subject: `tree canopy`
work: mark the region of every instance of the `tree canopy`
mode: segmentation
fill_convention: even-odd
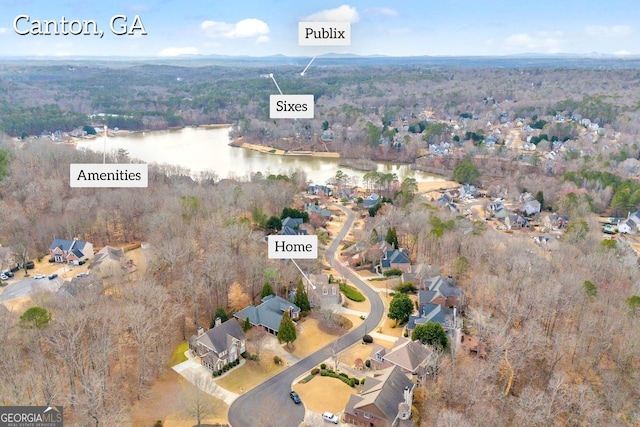
[[[388,317],[395,320],[399,323],[405,323],[408,321],[409,317],[413,311],[413,303],[409,296],[404,293],[398,293],[394,295],[394,296],[390,304],[389,310]]]
[[[50,322],[51,318],[51,314],[47,309],[40,307],[36,306],[28,309],[20,316],[20,319],[23,324],[28,327],[33,327],[40,328],[46,326]]]
[[[463,160],[456,165],[453,172],[453,176],[454,180],[462,184],[473,184],[477,181],[480,176],[480,172],[477,166],[473,162],[469,156],[466,156]]]
[[[441,324],[433,322],[428,322],[425,324],[417,325],[413,331],[411,337],[412,340],[419,340],[423,343],[431,346],[438,350],[444,351],[449,348],[449,340]]]

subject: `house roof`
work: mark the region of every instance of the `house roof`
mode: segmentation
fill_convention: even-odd
[[[412,341],[401,337],[395,342],[393,349],[384,356],[384,359],[410,372],[414,372],[427,360],[432,357],[433,351],[424,346],[418,341]]]
[[[262,303],[258,306],[248,306],[236,313],[234,316],[241,319],[249,318],[250,324],[257,326],[263,326],[277,332],[284,312],[292,307],[294,313],[300,312],[300,308],[287,300],[278,296],[271,295],[264,298]]]
[[[381,264],[383,268],[389,268],[393,264],[410,264],[410,261],[408,255],[397,249],[386,252],[385,257],[381,260]]]
[[[452,310],[439,304],[428,303],[419,307],[419,314],[410,316],[407,326],[408,331],[412,331],[418,325],[425,324],[429,322],[439,323],[444,326],[448,324],[448,319],[452,314]]]
[[[228,348],[234,339],[240,340],[244,339],[244,333],[238,322],[234,319],[230,319],[225,322],[209,330],[197,338],[197,342],[218,354],[224,351]]]
[[[461,288],[455,286],[455,283],[452,278],[446,278],[446,279],[441,276],[436,276],[423,282],[425,288],[438,293],[446,298],[452,296],[461,297],[463,293]],[[426,302],[431,302],[429,301],[423,301]]]
[[[99,251],[95,255],[93,261],[89,267],[92,268],[99,267],[103,262],[113,261],[118,263],[122,261],[125,255],[123,250],[109,246],[105,246]]]
[[[413,383],[404,375],[399,367],[395,366],[375,372],[372,376],[368,376],[361,392],[359,395],[351,395],[344,412],[353,414],[355,409],[360,409],[370,412],[374,412],[390,422],[394,420],[398,413],[398,408],[400,403],[404,402],[404,390],[413,388]]]

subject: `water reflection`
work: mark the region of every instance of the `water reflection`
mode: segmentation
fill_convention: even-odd
[[[308,179],[316,183],[326,183],[340,169],[350,177],[356,177],[360,183],[365,172],[338,165],[339,159],[302,156],[282,156],[229,146],[229,128],[206,129],[202,128],[183,128],[185,129],[125,134],[108,137],[106,141],[106,152],[114,152],[120,149],[126,150],[132,158],[137,158],[149,163],[171,164],[190,169],[194,173],[212,169],[220,178],[247,178],[252,173],[261,172],[265,174],[287,173],[300,169],[306,172]],[[438,176],[412,170],[405,164],[378,163],[378,171],[388,173],[396,173],[401,180],[407,177],[414,177],[418,182],[443,180]],[[78,149],[88,149],[99,152],[103,151],[104,139],[100,137],[92,140],[80,140],[77,145]]]

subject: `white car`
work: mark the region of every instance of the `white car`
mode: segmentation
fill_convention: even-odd
[[[0,280],[7,280],[10,278],[4,274],[1,274],[0,276]]]
[[[33,277],[36,279],[41,279],[47,277],[43,274],[38,274]]]
[[[334,424],[338,424],[339,420],[338,416],[330,412],[324,412],[322,415],[323,420],[328,421]]]

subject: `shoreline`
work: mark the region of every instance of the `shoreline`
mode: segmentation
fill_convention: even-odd
[[[254,144],[244,141],[244,137],[240,137],[235,139],[229,143],[230,146],[253,150],[261,153],[285,156],[299,156],[306,157],[329,158],[340,158],[340,153],[336,152],[327,152],[301,151],[287,151],[271,147]]]

